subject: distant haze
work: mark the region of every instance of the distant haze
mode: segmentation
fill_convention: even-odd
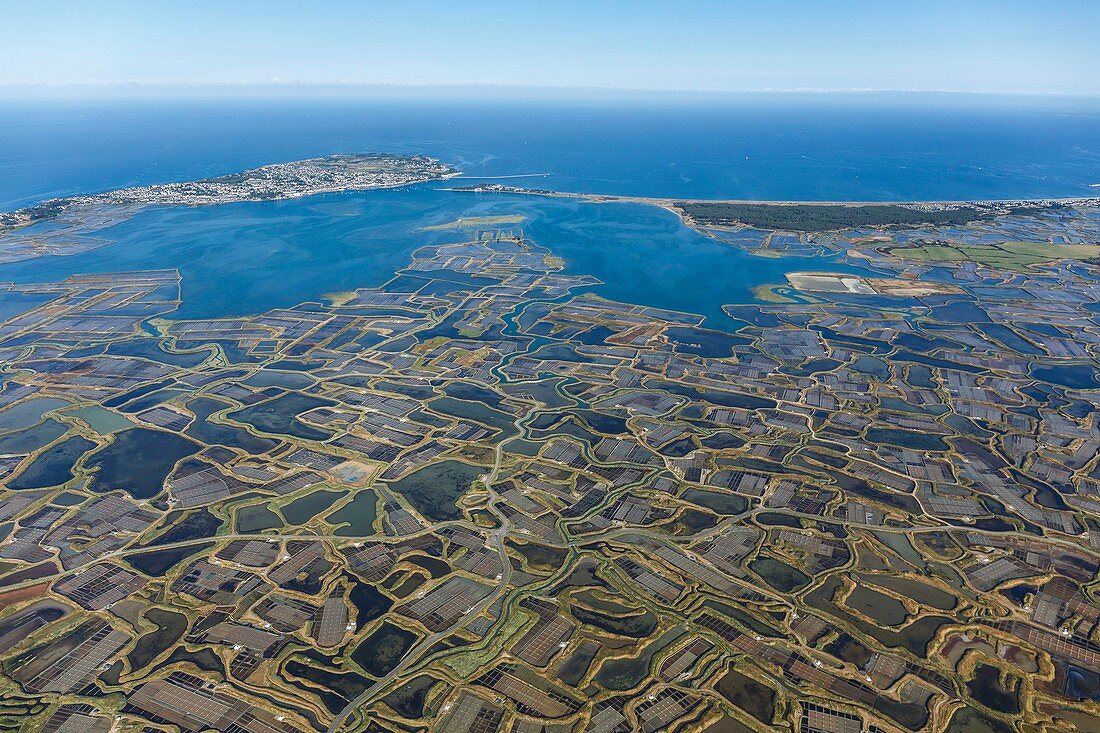
[[[43,87],[136,85],[138,92],[152,85],[261,85],[294,91],[315,85],[356,88],[360,85],[485,85],[495,87],[576,87],[636,90],[752,91],[773,90],[885,90],[1100,95],[1100,2],[1067,0],[1053,3],[930,0],[926,2],[670,2],[494,2],[294,3],[277,0],[224,2],[151,3],[134,0],[106,0],[95,3],[9,3],[4,12],[5,35],[0,52],[0,94],[17,94]]]

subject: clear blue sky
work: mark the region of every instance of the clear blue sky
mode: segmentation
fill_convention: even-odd
[[[287,2],[280,0],[108,0],[78,1],[5,2],[0,40],[0,85],[269,83],[462,84],[716,90],[805,89],[873,89],[1100,94],[1100,0],[1026,0],[832,1],[676,2],[525,1]]]

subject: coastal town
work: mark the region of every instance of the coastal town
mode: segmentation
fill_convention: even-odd
[[[199,180],[125,188],[98,193],[51,199],[32,206],[0,214],[0,263],[32,259],[40,256],[73,254],[102,246],[104,241],[93,233],[128,220],[139,210],[152,206],[209,206],[240,202],[282,200],[328,193],[392,188],[458,176],[456,169],[426,156],[406,156],[386,154],[339,154],[284,163],[269,164],[252,170]]]

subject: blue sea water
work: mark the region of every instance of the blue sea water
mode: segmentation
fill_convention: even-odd
[[[1100,104],[1093,100],[886,98],[851,96],[780,96],[691,103],[501,101],[23,101],[0,102],[0,209],[10,209],[52,197],[168,181],[197,179],[274,162],[338,152],[412,152],[429,154],[456,165],[473,178],[535,173],[550,175],[510,182],[559,190],[643,196],[785,200],[931,200],[1089,196],[1098,192],[1088,184],[1100,182]],[[0,266],[0,281],[53,281],[74,273],[174,267],[182,271],[184,301],[177,317],[235,316],[319,298],[327,292],[379,285],[405,264],[416,247],[455,238],[455,233],[421,231],[421,227],[465,216],[521,213],[527,235],[566,259],[567,271],[594,275],[605,283],[595,290],[605,297],[699,313],[714,325],[728,325],[720,305],[750,300],[753,286],[781,282],[783,272],[798,269],[837,269],[836,263],[756,258],[684,228],[675,216],[653,207],[439,191],[436,182],[397,190],[326,195],[297,200],[186,209],[152,209],[101,233],[117,243],[94,251]]]

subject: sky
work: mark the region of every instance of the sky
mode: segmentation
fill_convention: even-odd
[[[1100,95],[1100,3],[1096,0],[1000,0],[753,1],[498,1],[255,1],[45,0],[41,2],[5,1],[0,39],[0,87],[91,85],[490,85],[710,91],[809,90],[879,90]]]

